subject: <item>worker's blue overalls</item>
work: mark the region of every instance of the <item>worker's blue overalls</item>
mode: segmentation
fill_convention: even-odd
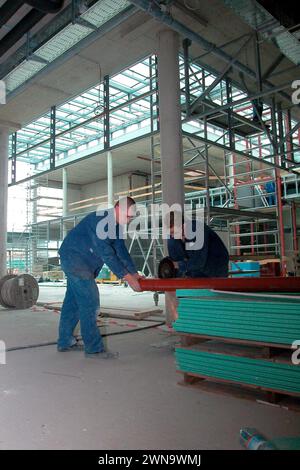
[[[114,209],[108,209],[99,215],[94,212],[85,217],[79,224],[68,233],[59,250],[61,266],[67,277],[67,289],[61,312],[59,330],[58,349],[70,348],[76,341],[73,335],[74,329],[80,319],[81,332],[86,353],[95,353],[105,351],[101,335],[97,326],[96,320],[100,305],[98,288],[95,279],[99,273],[104,263],[120,278],[129,273],[133,274],[137,272],[125,245],[120,226],[115,220]],[[116,238],[110,236],[99,238],[97,234],[97,225],[104,217],[108,217],[115,232]]]
[[[276,204],[276,189],[275,182],[273,181],[269,181],[265,183],[264,187],[267,194],[267,198],[269,206],[277,205]]]
[[[184,241],[172,238],[168,239],[168,252],[172,260],[178,262],[178,277],[228,277],[228,271],[229,257],[227,249],[220,238],[210,227],[204,224],[204,231],[203,244],[202,248],[194,250],[187,248]],[[188,223],[192,224],[192,228],[195,233],[195,221],[189,221]],[[193,239],[187,241],[193,242]]]

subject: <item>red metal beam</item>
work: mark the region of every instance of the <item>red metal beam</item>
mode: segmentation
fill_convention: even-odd
[[[280,171],[277,167],[275,170],[276,180],[276,190],[277,208],[277,212],[279,227],[279,231],[280,237],[279,235],[280,247],[281,269],[281,276],[285,276],[287,272],[285,253],[285,236],[284,231],[283,208],[282,198],[281,181],[281,176]],[[277,156],[276,160],[279,165],[279,159]]]
[[[300,277],[269,277],[263,278],[245,277],[243,278],[181,278],[161,279],[157,278],[140,280],[140,285],[143,291],[174,291],[178,289],[212,289],[228,291],[247,292],[296,292],[300,293]]]

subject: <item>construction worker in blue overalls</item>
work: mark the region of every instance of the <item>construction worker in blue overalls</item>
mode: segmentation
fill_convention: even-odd
[[[196,229],[197,220],[191,220],[183,221],[177,228],[182,235],[178,238],[174,238],[175,226],[175,219],[174,212],[170,212],[170,237],[167,243],[169,256],[173,262],[177,272],[177,277],[190,277],[194,278],[209,277],[228,277],[229,256],[228,251],[221,239],[209,226],[204,223],[201,224],[201,229],[203,230],[201,247],[194,249],[193,244],[195,240]]]
[[[167,243],[169,258],[174,265],[176,277],[189,277],[193,278],[214,277],[228,277],[229,254],[227,249],[218,235],[205,223],[201,223],[200,227],[202,231],[200,238],[202,242],[197,248],[197,220],[188,220],[184,221],[180,213],[179,218],[174,211],[169,214],[169,236]],[[178,317],[176,293],[168,292],[168,307],[171,320],[173,323]]]
[[[96,358],[116,358],[118,354],[106,350],[96,321],[100,306],[98,289],[95,279],[105,263],[118,278],[123,279],[136,291],[141,291],[139,280],[140,276],[127,250],[122,234],[122,225],[126,225],[135,214],[135,202],[132,198],[126,197],[117,202],[115,206],[100,213],[93,212],[88,215],[68,233],[59,250],[62,268],[67,278],[67,289],[62,307],[59,326],[58,351],[62,352],[81,349],[74,335],[74,330],[79,321],[86,356]]]
[[[276,189],[275,182],[273,181],[268,181],[264,184],[264,188],[265,190],[267,195],[266,195],[268,202],[269,206],[273,206],[276,205]]]

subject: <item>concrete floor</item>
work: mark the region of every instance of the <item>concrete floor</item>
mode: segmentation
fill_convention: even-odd
[[[107,285],[106,284],[100,285],[98,283],[98,287],[100,295],[100,305],[105,308],[114,307],[124,308],[128,307],[142,309],[151,308],[155,308],[152,292],[135,292],[130,289],[123,286]],[[40,284],[39,302],[58,302],[63,300],[66,287],[60,283],[52,283],[52,285]],[[164,308],[164,296],[160,294],[158,308]]]
[[[293,412],[227,396],[218,395],[177,386],[179,377],[175,370],[174,355],[170,347],[152,347],[158,343],[163,343],[167,336],[155,327],[154,329],[109,337],[109,348],[120,351],[120,358],[115,361],[97,361],[86,359],[82,352],[57,353],[55,346],[7,352],[7,365],[0,365],[0,449],[239,449],[239,429],[243,426],[254,426],[271,438],[300,435],[300,414]],[[0,310],[1,339],[10,338],[9,343],[22,344],[30,338],[32,344],[47,339],[52,340],[59,318],[58,314],[39,311],[27,311],[22,321],[22,312]],[[110,292],[119,289],[118,302],[121,296],[123,305],[126,298],[127,307],[138,298],[140,303],[153,305],[150,294],[136,295],[127,289],[114,288]],[[50,301],[58,296],[58,289],[51,300],[52,293],[46,294],[50,288],[41,288],[41,296]],[[26,324],[25,332],[21,325]]]

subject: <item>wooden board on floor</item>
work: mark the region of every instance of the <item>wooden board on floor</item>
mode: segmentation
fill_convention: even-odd
[[[264,351],[265,357],[272,357],[279,354],[281,349],[284,352],[291,351],[290,345],[285,344],[271,343],[261,342],[249,340],[246,340],[216,336],[198,334],[186,333],[176,331],[176,334],[180,336],[182,341],[182,345],[191,345],[208,341],[214,340],[234,345],[243,345],[247,347],[255,347],[259,348]]]
[[[121,318],[135,320],[142,320],[149,317],[154,316],[162,316],[164,310],[156,308],[140,310],[138,309],[114,308],[100,308],[100,315],[105,317],[105,316],[113,318]]]
[[[262,359],[267,360],[270,362],[274,362],[286,364],[291,364],[291,357],[292,351],[290,348],[286,350],[278,349],[271,350],[271,348],[248,345],[230,344],[226,342],[214,340],[202,340],[198,342],[187,342],[185,337],[183,343],[181,337],[181,344],[177,347],[187,350],[203,351],[212,353],[240,357],[246,357],[252,359]]]
[[[178,382],[179,386],[189,387],[192,389],[197,389],[201,391],[230,396],[234,398],[251,400],[261,404],[283,408],[288,410],[300,412],[300,397],[290,396],[276,393],[256,387],[257,388],[246,385],[235,384],[224,381],[217,381],[211,378],[206,378],[190,374],[184,374],[184,379]],[[176,372],[183,374],[182,370]]]
[[[127,308],[116,307],[106,308],[100,308],[100,316],[105,317],[118,318],[132,320],[141,320],[145,319],[149,317],[163,317],[163,310],[158,308],[145,309]],[[61,310],[62,302],[51,302],[47,303],[43,302],[38,302],[37,305],[52,310]]]

